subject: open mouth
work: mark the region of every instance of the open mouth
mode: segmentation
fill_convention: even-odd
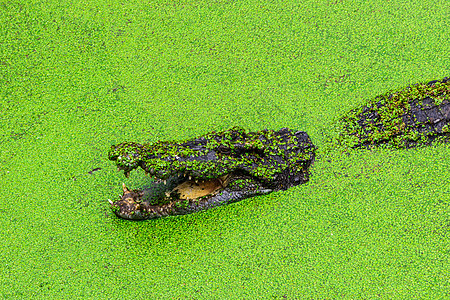
[[[131,190],[127,188],[125,184],[122,184],[123,194],[118,201],[114,202],[108,199],[116,215],[122,218],[135,220],[152,218],[164,216],[172,214],[174,209],[182,210],[195,205],[200,206],[209,198],[218,194],[226,188],[230,182],[231,174],[227,174],[216,178],[206,180],[194,178],[192,176],[182,174],[161,178],[151,176],[154,180],[149,186],[142,189]],[[129,171],[125,171],[125,176],[129,177]]]
[[[178,195],[177,199],[189,200],[193,200],[208,196],[217,194],[219,191],[227,186],[228,182],[229,175],[226,175],[215,179],[207,180],[209,181],[189,180],[183,181],[176,186],[169,192],[169,191],[165,193],[166,197],[169,198],[173,195]]]

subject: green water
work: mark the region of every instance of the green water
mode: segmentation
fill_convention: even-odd
[[[450,75],[448,1],[300,1],[229,1],[131,1],[113,4],[109,2],[0,1],[0,195],[0,295],[2,299],[109,299],[342,299],[442,299],[450,297],[450,206],[449,145],[404,151],[357,151],[344,157],[324,148],[328,126],[345,112],[386,91]],[[121,192],[121,182],[134,189],[146,183],[142,172],[133,172],[128,180],[106,159],[109,146],[126,140],[140,142],[184,139],[238,125],[250,130],[290,128],[306,131],[320,150],[308,184],[190,215],[134,223],[115,218],[106,199],[115,199]]]

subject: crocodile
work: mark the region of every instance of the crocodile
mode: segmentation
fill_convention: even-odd
[[[117,202],[109,201],[116,215],[125,219],[148,219],[174,215],[182,215],[241,200],[246,198],[289,188],[307,182],[309,178],[309,168],[315,159],[316,149],[307,133],[284,128],[278,131],[266,130],[247,132],[242,128],[235,127],[218,133],[214,132],[182,142],[159,142],[146,144],[124,143],[111,147],[109,159],[115,161],[119,170],[123,170],[127,177],[132,169],[140,167],[155,180],[150,186],[142,189],[130,190],[123,184],[123,194]],[[329,140],[332,148],[355,149],[381,147],[402,149],[430,145],[435,142],[450,142],[450,77],[440,80],[434,80],[427,83],[418,83],[396,91],[390,91],[371,100],[366,105],[348,112],[330,127],[331,131],[337,130],[337,134]]]
[[[161,141],[143,144],[127,142],[111,146],[108,156],[110,160],[115,161],[119,171],[123,171],[127,178],[133,169],[142,168],[151,179],[148,186],[141,189],[130,190],[123,184],[123,195],[115,202],[109,200],[113,210],[118,217],[133,220],[151,219],[173,215],[183,215],[242,200],[249,197],[286,189],[307,182],[309,178],[309,168],[314,161],[316,148],[307,133],[283,128],[277,131],[271,130],[263,130],[255,132],[248,132],[239,126],[220,132],[211,132],[202,136],[183,141]]]

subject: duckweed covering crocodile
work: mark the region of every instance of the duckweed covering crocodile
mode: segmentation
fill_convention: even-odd
[[[131,170],[139,167],[156,180],[147,188],[136,190],[130,190],[123,184],[123,196],[116,202],[109,201],[116,215],[122,218],[138,220],[155,218],[172,215],[182,215],[241,200],[253,196],[281,190],[307,182],[309,177],[308,169],[315,159],[315,147],[306,133],[301,131],[293,132],[285,127],[279,131],[265,130],[254,132],[246,132],[243,128],[235,127],[222,132],[214,132],[182,142],[159,142],[146,144],[126,143],[112,146],[109,155],[109,159],[115,161],[119,170],[123,170],[127,178]]]
[[[441,80],[436,80],[426,83],[415,84],[396,92],[390,92],[375,98],[369,104],[350,112],[340,119],[338,143],[351,148],[371,148],[382,145],[401,149],[432,144],[436,141],[448,142],[450,135],[450,78],[447,77]]]
[[[182,142],[158,142],[149,144],[125,143],[110,147],[109,159],[115,161],[118,167],[128,177],[130,171],[139,167],[156,180],[147,188],[136,190],[129,190],[123,184],[123,196],[116,202],[109,201],[117,216],[127,219],[147,219],[173,215],[182,215],[241,200],[248,197],[285,189],[308,181],[309,175],[308,171],[315,158],[315,147],[306,133],[300,131],[294,132],[286,128],[277,131],[267,130],[248,132],[241,128],[237,127],[221,132],[213,132],[203,136]],[[450,78],[409,86],[401,90],[380,95],[361,108],[350,111],[337,122],[338,135],[332,142],[347,148],[371,148],[379,146],[406,148],[431,144],[437,141],[448,142],[450,138]]]

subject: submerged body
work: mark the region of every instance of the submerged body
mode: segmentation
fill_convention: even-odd
[[[243,128],[236,127],[222,132],[213,132],[206,135],[182,142],[160,142],[141,145],[136,143],[124,143],[111,147],[109,159],[115,161],[119,169],[124,171],[127,177],[130,171],[139,167],[156,180],[147,188],[136,190],[129,190],[123,184],[123,196],[116,202],[111,202],[112,208],[118,217],[135,220],[155,218],[172,215],[182,215],[237,201],[254,196],[288,188],[308,181],[309,175],[308,170],[315,158],[315,147],[306,133],[301,131],[293,132],[285,127],[279,131],[265,130],[254,132],[246,132]]]
[[[416,84],[395,92],[390,92],[377,97],[361,108],[352,110],[338,121],[338,144],[354,148],[369,148],[382,145],[402,149],[431,144],[436,141],[448,142],[450,137],[450,78],[446,78],[425,83]]]

